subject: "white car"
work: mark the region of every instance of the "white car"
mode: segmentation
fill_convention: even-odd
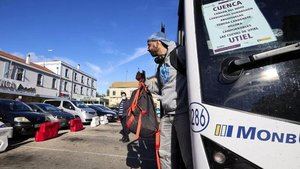
[[[59,108],[60,109],[64,111],[72,114],[76,117],[80,117],[83,123],[87,123],[91,122],[93,117],[97,116],[97,115],[96,111],[90,108],[80,101],[64,99],[48,99],[50,100],[45,100],[44,103],[47,103]]]

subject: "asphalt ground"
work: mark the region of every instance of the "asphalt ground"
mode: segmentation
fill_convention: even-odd
[[[0,169],[15,168],[40,168],[44,169],[51,168],[68,168],[72,169],[79,168],[104,169],[126,169],[130,168],[153,169],[157,168],[155,164],[154,138],[142,139],[134,141],[134,135],[130,134],[130,138],[131,142],[125,143],[120,142],[121,135],[119,133],[121,127],[120,123],[110,123],[106,125],[102,125],[92,128],[86,125],[84,130],[77,132],[71,132],[68,130],[60,130],[58,137],[42,142],[35,142],[33,137],[25,138],[25,137],[10,139],[9,142],[9,146],[6,151],[0,154]]]

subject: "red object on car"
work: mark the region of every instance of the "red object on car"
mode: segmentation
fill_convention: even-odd
[[[73,119],[69,121],[70,127],[70,131],[72,132],[76,132],[84,129],[82,122],[80,118],[77,118]]]
[[[41,124],[39,130],[36,132],[35,139],[36,142],[44,141],[49,139],[54,138],[58,136],[58,132],[59,128],[60,127],[59,122],[46,122]]]

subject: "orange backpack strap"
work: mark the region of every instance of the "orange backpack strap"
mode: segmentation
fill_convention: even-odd
[[[141,129],[142,123],[142,116],[146,115],[147,113],[147,111],[143,110],[142,110],[140,106],[136,106],[140,109],[140,112],[138,122],[136,133],[135,137],[137,138],[135,139],[139,139]]]
[[[146,87],[144,83],[143,82],[139,82],[139,87],[130,106],[127,111],[127,115],[129,118],[126,124],[126,127],[129,128],[132,124],[135,118],[134,117],[132,113],[136,108],[139,108],[141,112],[139,115],[137,127],[136,134],[135,136],[137,140],[139,138],[142,122],[141,118],[142,118],[143,113],[142,109],[138,106],[138,101],[143,90],[146,90]]]
[[[135,94],[134,98],[129,108],[128,108],[127,113],[128,115],[132,114],[130,113],[135,110],[137,106],[138,100],[142,91],[145,86],[145,84],[141,82],[139,83],[139,87],[136,93]]]
[[[142,114],[139,114],[138,125],[137,123],[137,128],[135,136],[136,139],[139,139],[140,135],[139,137],[140,134],[142,122],[141,120],[142,116]]]
[[[157,169],[161,169],[160,157],[159,156],[160,141],[160,131],[158,130],[155,134],[155,147],[156,157]]]

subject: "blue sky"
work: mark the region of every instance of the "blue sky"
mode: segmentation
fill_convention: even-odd
[[[14,54],[22,57],[31,52],[34,61],[44,61],[56,59],[65,61],[75,66],[79,63],[81,65],[81,69],[97,78],[98,93],[106,93],[107,88],[115,81],[133,80],[138,69],[144,69],[148,75],[153,75],[156,69],[156,67],[151,56],[146,50],[146,39],[152,33],[160,30],[160,25],[162,21],[165,25],[168,38],[172,40],[176,40],[177,21],[177,11],[178,1],[174,0],[65,0],[0,0],[0,50]]]

